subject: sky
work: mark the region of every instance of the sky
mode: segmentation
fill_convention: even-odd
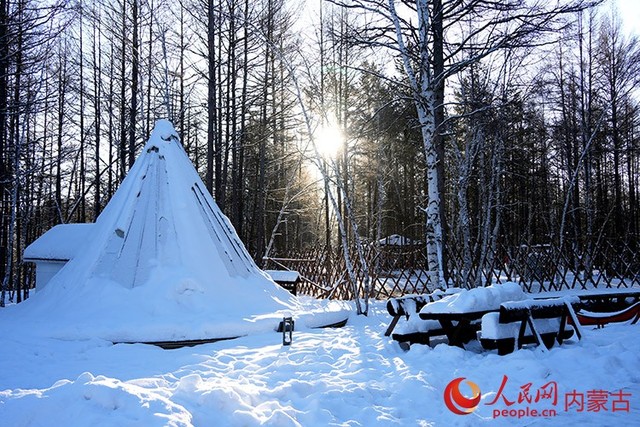
[[[615,0],[605,3],[604,8],[609,8],[608,4],[613,3],[618,10],[623,22],[623,24],[629,33],[640,36],[640,0]]]

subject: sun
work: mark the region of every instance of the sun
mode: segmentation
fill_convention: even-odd
[[[344,135],[338,126],[332,125],[328,126],[324,126],[317,131],[315,135],[315,141],[319,154],[326,158],[335,158],[342,149],[344,145]]]

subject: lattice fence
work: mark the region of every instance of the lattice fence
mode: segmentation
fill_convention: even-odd
[[[614,288],[640,286],[640,252],[633,244],[603,240],[589,247],[583,248],[568,245],[561,249],[552,245],[523,245],[515,247],[502,246],[486,251],[483,261],[472,262],[470,270],[465,272],[462,254],[452,248],[446,248],[448,285],[466,288],[510,281],[519,282],[525,291],[536,292],[569,289]],[[350,252],[356,278],[356,288],[359,295],[364,296],[365,275],[369,277],[371,297],[381,299],[413,293],[432,292],[437,286],[428,272],[424,247],[408,247],[378,248],[370,246],[365,249],[365,258],[368,269],[368,276],[354,249]],[[303,280],[298,293],[325,298],[348,299],[353,298],[353,287],[341,251],[318,247],[265,260],[265,269],[286,269],[299,271]]]

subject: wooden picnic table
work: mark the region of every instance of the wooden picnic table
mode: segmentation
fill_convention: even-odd
[[[450,345],[457,346],[463,348],[463,345],[476,338],[476,333],[480,327],[479,321],[485,314],[499,310],[499,305],[494,309],[481,311],[465,312],[447,312],[443,313],[433,312],[420,312],[419,315],[422,320],[438,320],[447,337]]]
[[[461,347],[476,337],[476,333],[480,330],[481,325],[480,321],[485,314],[495,312],[500,312],[504,303],[513,303],[518,304],[518,302],[504,301],[495,301],[495,304],[483,310],[473,311],[430,312],[422,310],[419,314],[420,318],[424,320],[437,320],[440,324],[446,335],[449,341],[449,345]]]
[[[476,332],[480,329],[482,317],[488,313],[501,311],[501,303],[509,303],[509,301],[495,301],[495,304],[491,304],[478,311],[457,311],[435,312],[423,308],[419,313],[419,317],[424,320],[437,320],[449,341],[449,345],[461,347],[471,340],[476,338]],[[579,297],[580,303],[587,303],[600,300],[604,304],[612,305],[615,300],[622,302],[629,298],[640,300],[640,288],[624,289],[598,289],[569,292],[554,292],[544,293],[528,296],[536,300],[554,299],[569,296]],[[516,310],[512,310],[512,315],[518,314],[521,318],[515,319],[522,322],[522,329],[526,323],[532,324],[536,315],[543,318],[556,317],[561,319],[561,329],[556,335],[560,343],[563,338],[563,330],[568,315],[563,303],[556,308],[540,307],[535,309],[535,316],[531,316],[531,309],[522,309],[526,316]],[[556,307],[552,301],[545,302],[541,304]],[[577,330],[578,339],[581,335]],[[577,300],[573,305],[578,306]],[[539,338],[535,338],[539,345]]]

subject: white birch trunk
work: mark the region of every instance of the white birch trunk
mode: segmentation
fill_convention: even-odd
[[[318,161],[317,164],[321,171],[325,185],[329,190],[327,194],[334,210],[339,227],[344,260],[352,287],[352,292],[354,296],[354,300],[356,304],[357,314],[366,314],[361,307],[357,284],[357,279],[349,251],[349,247],[347,239],[347,233],[343,216],[329,185],[329,178],[326,169],[322,166],[322,162]],[[316,159],[320,159],[321,155],[318,150],[312,135],[310,132],[310,135]]]
[[[356,219],[351,206],[351,201],[347,193],[340,180],[336,180],[338,189],[343,194],[343,200],[347,213],[347,217],[353,233],[357,253],[361,266],[363,274],[364,286],[364,300],[365,308],[361,311],[357,289],[357,282],[353,281],[358,278],[354,274],[349,276],[352,281],[358,307],[359,314],[368,315],[369,299],[371,293],[370,284],[370,277],[368,265],[364,252],[361,239],[359,233]],[[337,210],[337,215],[340,221],[340,227],[343,244],[343,249],[346,253],[348,249],[346,235],[346,231],[340,219],[340,214]],[[332,158],[332,169],[337,173],[337,165]],[[335,210],[338,205],[334,205]],[[345,181],[348,181],[348,175]],[[313,142],[314,147],[315,149],[315,142]],[[348,259],[345,256],[345,261]]]
[[[396,40],[403,64],[404,69],[411,87],[421,129],[426,163],[427,177],[427,190],[428,202],[426,210],[426,238],[428,269],[428,281],[432,287],[446,287],[444,280],[444,275],[442,237],[443,235],[440,214],[440,195],[438,189],[438,176],[437,165],[439,161],[433,140],[435,133],[435,99],[429,57],[428,43],[430,24],[428,5],[428,0],[417,0],[419,46],[420,52],[419,71],[413,69],[411,56],[406,45],[399,18],[395,8],[395,0],[388,0],[390,16],[395,30]]]
[[[418,113],[423,135],[427,174],[427,187],[428,202],[426,213],[426,219],[427,257],[429,272],[429,281],[433,287],[443,287],[444,275],[442,261],[442,230],[440,218],[440,196],[437,185],[438,179],[437,163],[438,161],[435,147],[432,142],[435,128],[435,124],[433,118],[433,109],[427,110],[426,108],[418,107]],[[433,92],[430,92],[426,98],[433,106]]]
[[[353,231],[354,239],[358,256],[362,269],[364,284],[363,282],[364,292],[363,298],[364,300],[364,309],[362,309],[360,314],[368,315],[369,303],[371,292],[369,267],[364,253],[362,242],[353,210],[351,206],[351,200],[347,196],[343,188],[344,202],[347,209],[348,218],[351,225],[351,230]],[[357,292],[357,286],[354,285],[354,288]],[[358,295],[356,295],[356,299],[358,299]],[[360,305],[358,300],[358,306]]]

